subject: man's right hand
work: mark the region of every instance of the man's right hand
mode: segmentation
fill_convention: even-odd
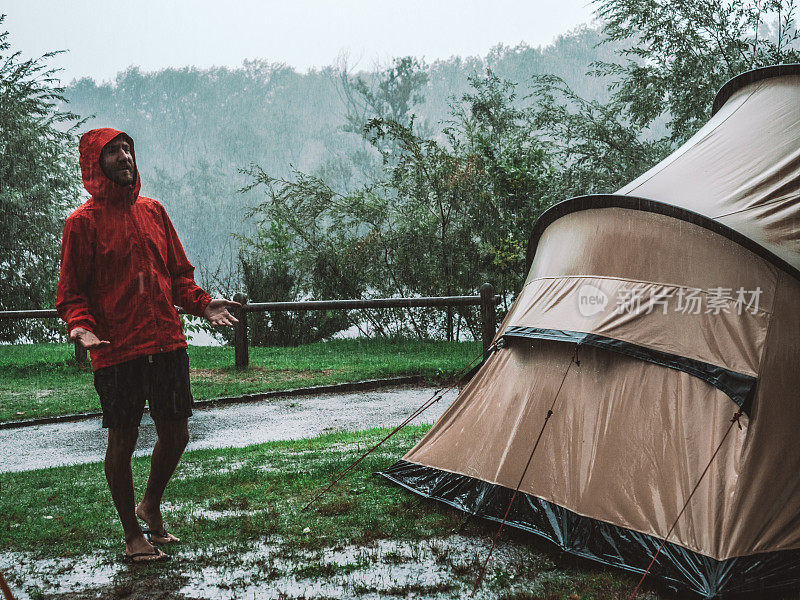
[[[73,341],[78,341],[85,349],[93,349],[111,345],[109,340],[101,340],[93,333],[82,327],[77,327],[70,331],[69,338]]]

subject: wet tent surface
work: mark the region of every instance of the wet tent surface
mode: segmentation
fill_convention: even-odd
[[[269,441],[298,439],[339,431],[356,431],[374,427],[397,425],[433,395],[436,388],[403,387],[346,394],[323,394],[318,396],[269,399],[261,402],[227,405],[214,408],[196,409],[190,420],[190,450],[205,448],[240,447]],[[102,461],[105,451],[106,433],[101,427],[101,418],[93,418],[84,421],[25,427],[0,431],[0,472],[22,471],[61,465]],[[142,421],[136,455],[149,455],[155,442],[155,430],[151,418],[146,413]],[[453,389],[412,423],[433,423],[457,396]]]

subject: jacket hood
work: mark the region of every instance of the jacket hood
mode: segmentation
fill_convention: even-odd
[[[94,199],[115,201],[122,200],[133,203],[138,197],[140,188],[140,178],[136,163],[134,146],[132,138],[126,133],[110,128],[92,129],[81,136],[79,144],[79,159],[84,187]],[[136,179],[134,184],[130,186],[122,186],[115,183],[108,178],[103,171],[100,164],[100,155],[104,146],[119,135],[123,135],[129,140],[134,160],[134,167],[136,171]]]

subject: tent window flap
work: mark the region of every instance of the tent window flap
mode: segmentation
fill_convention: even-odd
[[[757,382],[756,378],[721,367],[686,357],[670,354],[624,341],[589,333],[574,331],[515,326],[510,326],[503,333],[502,338],[507,342],[522,338],[540,339],[589,345],[619,353],[641,360],[688,373],[708,383],[725,393],[749,416],[754,392]]]

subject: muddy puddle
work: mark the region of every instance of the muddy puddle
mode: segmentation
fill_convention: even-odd
[[[374,427],[393,426],[401,422],[435,393],[437,389],[421,387],[400,387],[345,394],[324,394],[312,397],[277,398],[258,402],[197,409],[190,420],[190,450],[204,448],[239,447],[276,440],[299,439],[336,431],[356,431]],[[0,430],[0,472],[22,471],[56,466],[100,461],[104,457],[107,433],[101,428],[101,420],[97,418],[73,423],[64,423]],[[155,442],[155,431],[150,415],[145,415],[142,421],[136,456],[149,455]],[[456,392],[451,390],[413,423],[433,423],[457,396]]]
[[[0,553],[0,568],[6,575],[19,600],[98,598],[126,598],[133,600],[156,598],[173,598],[177,600],[256,600],[378,598],[428,598],[433,600],[468,596],[476,574],[490,544],[488,540],[458,535],[419,541],[379,540],[364,546],[344,546],[311,551],[288,547],[279,540],[267,540],[247,549],[209,548],[196,553],[184,548],[174,550],[168,562],[157,565],[133,566],[123,564],[113,556],[86,556],[72,559],[37,560],[20,553]],[[498,593],[493,583],[501,569],[503,590],[508,593],[520,585],[531,592],[536,577],[555,576],[547,569],[539,573],[541,557],[532,556],[526,547],[513,544],[502,544],[495,551],[486,581],[476,598],[496,598]]]

